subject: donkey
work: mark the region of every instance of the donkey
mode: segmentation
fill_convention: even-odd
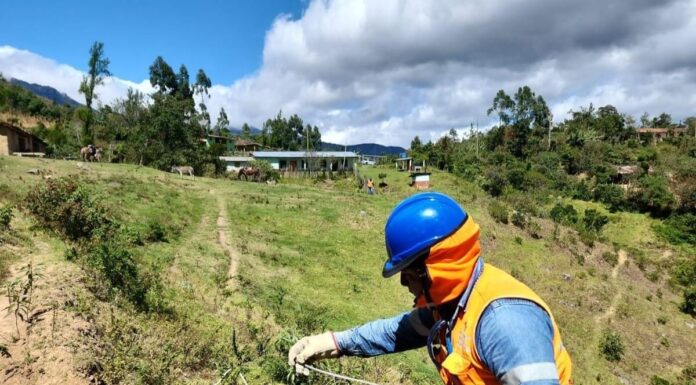
[[[193,167],[189,166],[172,166],[171,171],[173,173],[179,173],[180,177],[183,177],[183,174],[187,174],[193,178],[195,181],[194,171]]]

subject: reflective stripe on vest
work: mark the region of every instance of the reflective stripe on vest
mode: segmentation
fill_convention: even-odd
[[[437,357],[442,359],[441,365],[437,365],[443,380],[447,385],[471,384],[480,385],[497,384],[501,383],[481,360],[476,349],[475,335],[478,322],[483,312],[490,303],[498,299],[507,298],[517,298],[529,300],[537,304],[545,310],[550,316],[554,331],[555,368],[561,385],[572,385],[570,356],[563,346],[558,328],[548,307],[541,298],[528,287],[505,272],[486,263],[484,269],[472,291],[466,306],[466,311],[458,314],[450,333],[452,343],[452,347],[448,355],[442,354]],[[535,377],[534,373],[530,374],[530,370],[543,369],[544,376],[548,376],[548,368],[525,368],[521,365],[519,371],[510,373],[510,380],[514,383],[515,379],[521,380]]]

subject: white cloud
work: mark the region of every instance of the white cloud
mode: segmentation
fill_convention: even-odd
[[[29,51],[17,49],[10,46],[0,46],[0,73],[7,78],[14,78],[33,83],[50,86],[66,94],[76,101],[84,103],[84,96],[79,93],[79,86],[85,74],[70,66],[58,63],[53,60],[40,56]],[[118,98],[124,98],[129,87],[145,93],[153,92],[148,80],[138,83],[113,77],[105,78],[104,84],[96,89],[98,101],[104,104],[111,104]]]
[[[567,117],[567,111],[583,106],[612,104],[622,111],[637,117],[646,111],[652,114],[671,113],[676,121],[696,112],[696,51],[690,48],[696,35],[696,0],[655,0],[559,2],[552,0],[450,0],[434,1],[412,0],[312,0],[299,20],[281,14],[266,33],[262,65],[256,72],[229,85],[213,85],[208,105],[214,120],[223,106],[234,126],[246,122],[258,127],[282,110],[285,115],[298,113],[306,122],[320,126],[324,140],[345,143],[374,142],[407,146],[415,135],[434,140],[453,127],[465,134],[470,123],[478,121],[481,127],[490,127],[496,120],[485,113],[498,89],[514,93],[519,86],[528,85],[547,100],[557,121]],[[7,75],[53,86],[74,96],[82,74],[78,71],[25,51],[0,47],[0,71]],[[127,86],[149,89],[147,81],[136,84],[116,79],[99,89],[105,103],[125,93]]]

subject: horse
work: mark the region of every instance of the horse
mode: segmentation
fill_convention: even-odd
[[[246,181],[248,181],[251,176],[252,180],[256,180],[260,179],[260,169],[259,169],[255,167],[244,167],[239,170],[238,175],[238,180],[241,180],[243,175]]]
[[[86,147],[82,147],[80,150],[80,155],[83,161],[84,162],[91,161],[89,162],[94,161],[96,155],[91,152],[89,147],[88,146]]]
[[[171,172],[174,173],[176,172],[179,173],[180,177],[183,177],[183,174],[187,174],[193,178],[194,179],[195,179],[193,167],[189,166],[172,166],[171,168]]]

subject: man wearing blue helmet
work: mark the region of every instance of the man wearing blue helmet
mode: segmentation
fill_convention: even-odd
[[[572,384],[570,356],[562,343],[560,333],[549,308],[531,289],[506,273],[484,262],[480,256],[479,227],[467,213],[450,197],[437,193],[421,193],[405,199],[392,212],[384,229],[388,256],[381,275],[388,278],[400,272],[401,282],[415,296],[415,309],[392,318],[373,321],[346,331],[333,332],[302,338],[289,350],[288,363],[295,366],[298,373],[309,374],[304,365],[320,359],[335,358],[342,355],[367,357],[425,347],[445,384],[503,384],[508,385],[531,384],[537,385]]]

